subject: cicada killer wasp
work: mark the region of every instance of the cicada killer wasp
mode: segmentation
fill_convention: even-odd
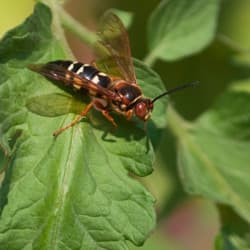
[[[69,124],[55,131],[52,135],[56,136],[68,128],[72,127],[84,117],[85,117],[92,107],[101,112],[104,117],[116,127],[117,125],[110,113],[112,111],[119,113],[129,119],[134,115],[145,122],[150,118],[154,102],[160,98],[181,89],[192,86],[194,84],[186,84],[165,92],[153,99],[148,98],[144,96],[140,87],[137,83],[129,45],[129,41],[126,29],[119,18],[111,12],[107,12],[101,20],[99,29],[97,33],[99,39],[96,48],[98,60],[92,64],[85,64],[76,61],[62,60],[51,61],[45,64],[37,64],[29,65],[30,69],[39,73],[49,79],[63,82],[65,85],[69,85],[78,90],[83,89],[87,90],[91,98],[91,101],[80,114],[76,116],[74,120]]]

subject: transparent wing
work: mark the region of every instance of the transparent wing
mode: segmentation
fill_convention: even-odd
[[[133,63],[132,61],[130,47],[127,32],[124,26],[121,21],[116,15],[111,12],[106,12],[102,18],[99,27],[97,34],[99,39],[96,45],[96,55],[98,59],[96,64],[100,69],[109,74],[114,76],[119,77],[129,82],[135,83],[136,81]]]
[[[85,105],[83,102],[78,99],[74,98],[71,96],[55,93],[51,94],[32,97],[27,100],[26,104],[26,108],[33,113],[43,116],[49,117],[53,117],[63,115],[69,113],[73,113],[78,114],[84,109]]]

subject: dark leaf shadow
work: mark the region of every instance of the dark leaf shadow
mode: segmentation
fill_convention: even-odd
[[[80,122],[90,122],[94,129],[103,131],[102,138],[104,141],[112,143],[116,142],[116,138],[124,138],[128,141],[135,140],[139,140],[143,137],[147,136],[153,144],[154,148],[158,145],[161,137],[161,133],[165,130],[157,128],[157,127],[152,120],[148,121],[145,127],[143,122],[135,118],[130,121],[128,121],[120,115],[116,114],[112,111],[111,114],[115,120],[118,125],[118,128],[114,128],[111,123],[106,120],[99,111],[92,109],[88,115],[87,114],[87,119],[84,119]],[[42,116],[49,117],[53,117],[63,115],[70,113],[79,114],[84,108],[89,98],[83,95],[83,93],[74,93],[73,96],[65,94],[59,93],[54,93],[52,94],[44,95],[32,97],[27,100],[26,104],[26,108],[31,112]]]

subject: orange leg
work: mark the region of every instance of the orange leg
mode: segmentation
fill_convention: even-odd
[[[102,103],[97,100],[95,100],[94,104],[97,110],[101,111],[102,115],[110,122],[111,122],[114,127],[117,127],[117,125],[114,120],[112,116],[111,116],[106,108]]]
[[[125,116],[128,121],[131,120],[133,114],[133,110],[132,109],[128,111],[127,111],[125,115]]]
[[[108,113],[108,111],[104,109],[104,110],[101,111],[103,116],[110,122],[111,122],[114,127],[115,127],[116,129],[117,125],[114,120],[112,116]]]
[[[84,117],[86,116],[86,115],[90,110],[94,104],[94,102],[90,102],[92,103],[89,103],[83,111],[78,115],[77,115],[73,121],[64,127],[61,128],[57,130],[53,133],[53,136],[57,136],[64,131],[69,128],[74,126],[77,123]]]

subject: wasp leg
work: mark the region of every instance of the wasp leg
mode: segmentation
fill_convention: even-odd
[[[125,113],[125,116],[128,121],[131,120],[133,114],[133,110],[132,109],[128,111]]]
[[[102,115],[110,122],[111,122],[114,127],[115,127],[116,129],[117,125],[113,118],[109,113],[105,106],[97,100],[96,99],[94,104],[97,110],[101,111]]]
[[[74,126],[77,123],[84,117],[85,117],[92,107],[93,107],[94,103],[93,100],[92,102],[88,104],[84,110],[78,115],[77,115],[73,121],[64,127],[61,128],[57,130],[53,133],[53,136],[57,136],[64,131],[69,128]]]
[[[114,127],[115,127],[116,129],[117,125],[113,118],[109,113],[108,111],[104,109],[104,110],[101,111],[103,116],[110,122],[111,122]]]

